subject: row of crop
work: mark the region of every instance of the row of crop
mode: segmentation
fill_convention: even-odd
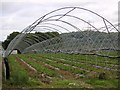
[[[30,72],[27,72],[23,66],[19,63],[17,62],[16,58],[14,58],[17,56],[22,59],[27,63],[29,64],[31,62],[35,64],[35,66],[36,64],[38,68],[40,66],[44,67],[43,65],[38,62],[44,62],[50,65],[50,64],[61,69],[68,71],[68,69],[70,68],[68,67],[63,67],[65,66],[61,63],[60,65],[60,63],[55,61],[55,58],[52,59],[54,60],[49,60],[49,56],[48,58],[45,56],[38,54],[39,55],[35,54],[28,54],[24,55],[15,55],[15,57],[14,56],[11,55],[9,58],[9,60],[11,68],[11,73],[13,76],[10,78],[12,79],[14,75],[15,78],[16,78],[17,75],[17,79],[13,79],[15,80],[16,83],[16,80],[18,85],[20,85],[17,87],[21,87],[21,85],[22,85],[29,80],[30,80],[30,78],[28,74]],[[70,87],[78,88],[79,83],[83,88],[85,85],[85,89],[87,87],[88,89],[88,84],[90,84],[92,86],[96,86],[97,88],[100,87],[106,87],[110,88],[113,87],[117,87],[117,82],[118,81],[114,82],[115,80],[110,82],[110,80],[99,80],[99,81],[95,79],[91,80],[91,79],[84,78],[82,81],[82,83],[79,79],[74,82],[75,81],[70,81],[67,79],[64,80],[63,78],[63,80],[54,78],[54,80],[57,80],[52,82],[54,83],[46,84],[47,85],[40,83],[35,83],[36,81],[33,83],[31,83],[31,86],[38,88],[36,87],[37,85],[40,89],[42,86],[42,84],[44,88],[50,87],[55,88],[53,87],[58,87],[59,85],[59,88],[67,87],[68,89],[68,87],[72,88]],[[33,67],[31,63],[30,65]],[[70,71],[71,69],[69,71],[70,72],[71,72],[73,71]],[[12,72],[14,71],[15,73]],[[47,72],[42,72],[45,73]],[[30,86],[25,86],[28,87]],[[73,73],[75,73],[74,71]],[[33,79],[32,81],[34,81]],[[25,87],[24,85],[23,87]],[[41,71],[40,72],[41,74]],[[77,71],[76,72],[77,74]]]
[[[80,54],[79,55],[76,55],[76,54],[71,54],[71,55],[70,54],[62,54],[62,53],[59,53],[59,54],[50,54],[50,55],[53,55],[57,57],[60,56],[60,57],[65,57],[70,59],[71,58],[71,59],[77,59],[82,61],[85,61],[85,60],[89,62],[90,61],[90,62],[95,62],[95,60],[97,60],[97,62],[102,63],[105,62],[105,60],[109,61],[109,63],[111,63],[111,64],[117,64],[117,61],[119,61],[117,59],[116,60],[111,58],[101,57],[100,56],[95,56],[95,55],[80,55]],[[49,54],[48,55],[49,55]]]
[[[107,70],[105,70],[102,68],[96,68],[92,67],[87,64],[81,64],[80,62],[77,64],[73,62],[75,61],[70,60],[72,61],[67,60],[69,61],[63,62],[65,60],[61,61],[63,60],[58,60],[54,58],[53,58],[52,54],[50,59],[50,56],[46,55],[48,54],[31,54],[33,55],[29,54],[28,55],[24,55],[24,57],[28,58],[32,58],[38,61],[41,61],[46,63],[57,68],[71,72],[77,74],[83,74],[81,73],[86,74],[90,74],[86,71],[91,71],[91,70],[98,73],[103,72],[105,72],[111,76],[111,78],[117,77],[116,76],[116,74],[118,73]],[[85,70],[81,70],[77,68],[77,69],[72,67],[73,63],[75,67],[75,64],[77,66],[84,69]],[[69,65],[67,66],[63,64],[65,64]]]
[[[56,68],[58,68],[62,70],[68,71],[75,74],[86,74],[87,72],[85,70],[80,70],[79,68],[74,68],[70,66],[66,66],[66,65],[64,65],[63,63],[59,63],[59,62],[53,62],[54,60],[53,61],[47,60],[47,58],[44,57],[36,56],[35,57],[32,56],[31,58],[34,58],[35,60],[37,60],[37,61],[41,61],[50,65]],[[25,56],[27,59],[28,57]],[[30,56],[29,57],[30,57]]]
[[[45,58],[46,60],[46,58],[52,61],[57,61],[55,62],[60,63],[71,66],[72,67],[76,68],[76,67],[80,69],[81,70],[85,70],[87,72],[93,71],[96,72],[106,72],[109,73],[107,72],[112,73],[116,73],[117,72],[116,69],[106,68],[105,68],[101,66],[94,66],[96,65],[92,66],[89,64],[77,62],[66,60],[59,59],[57,58],[50,57],[46,56],[48,57],[42,55],[41,57]]]
[[[27,71],[17,62],[16,58],[15,58],[13,55],[9,56],[8,60],[9,58],[10,69],[11,73],[10,71],[11,75],[11,76],[10,80],[13,85],[23,85],[27,84],[29,80],[29,76]]]
[[[39,56],[37,55],[34,56],[34,55],[31,56],[38,59],[40,57],[47,58],[53,61],[56,61],[60,63],[66,64],[77,67],[83,69],[88,70],[86,71],[90,70],[88,71],[94,71],[92,70],[97,71],[95,70],[99,71],[108,70],[106,71],[112,70],[112,71],[116,70],[112,68],[108,68],[101,66],[95,65],[93,64],[80,62],[80,60],[78,61],[76,61],[72,59],[62,59],[64,58],[63,56],[61,60],[61,58],[56,57],[56,59],[53,53],[53,55],[47,54],[39,54]],[[28,58],[32,55],[28,55],[27,58]],[[55,53],[55,55],[56,55],[56,54]]]
[[[72,60],[84,62],[90,62],[95,63],[95,61],[99,63],[103,63],[107,62],[107,64],[118,64],[118,60],[116,57],[115,59],[113,58],[102,57],[93,55],[82,55],[78,54],[80,55],[72,54],[68,54],[58,53],[54,54],[56,53],[45,53],[41,54],[28,54],[31,55],[34,57],[35,55],[35,57],[41,55],[45,56],[43,55],[48,56],[53,56],[57,58],[62,58]]]
[[[96,68],[92,67],[90,69],[90,66],[88,65],[83,64],[79,62],[72,61],[68,60],[65,60],[57,58],[45,56],[39,56],[39,58],[50,59],[48,60],[52,62],[53,61],[59,63],[68,65],[72,67],[75,67],[86,70],[87,72],[89,68],[89,70],[94,70]]]
[[[67,60],[76,62],[80,63],[84,63],[88,65],[91,64],[91,65],[95,65],[105,67],[116,69],[118,68],[116,64],[118,64],[118,62],[116,60],[112,59],[114,61],[111,61],[115,63],[110,63],[109,59],[105,58],[101,58],[96,56],[88,56],[90,57],[86,56],[82,56],[81,54],[81,56],[75,55],[76,56],[71,55],[59,54],[44,54],[46,55],[43,54],[42,56],[50,57],[54,57],[55,58]]]
[[[21,59],[25,61],[25,62],[29,64],[34,68],[40,73],[42,73],[52,77],[57,76],[57,72],[55,72],[55,71],[48,68],[39,63],[35,61],[31,60],[28,58],[24,56],[20,57]]]

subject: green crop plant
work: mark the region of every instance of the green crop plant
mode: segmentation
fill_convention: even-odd
[[[25,71],[25,69],[20,66],[17,62],[14,56],[10,56],[9,59],[11,61],[9,61],[11,65],[10,64],[11,75],[11,79],[10,77],[11,84],[16,85],[26,85],[28,83],[29,79],[28,73]]]
[[[26,58],[27,57],[22,57],[22,61],[23,60],[29,64],[37,70],[38,72],[46,74],[53,77],[53,76],[57,76],[57,73],[53,70],[47,69],[49,68],[42,66],[44,65],[39,65],[41,64],[34,61],[32,61]]]

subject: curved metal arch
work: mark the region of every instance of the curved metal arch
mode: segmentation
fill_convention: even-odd
[[[52,31],[54,31],[52,29],[56,30],[57,31],[62,32],[57,29],[49,26],[39,26],[40,28],[45,29]],[[55,37],[56,35],[53,34],[53,33],[49,33]],[[50,36],[46,34],[48,37]],[[46,36],[45,39],[47,40]],[[39,37],[36,38],[39,39]],[[46,28],[41,28],[44,27]],[[35,34],[34,36],[36,37]],[[38,41],[37,43],[39,43]],[[49,28],[51,29],[48,29]],[[36,30],[35,29],[35,31],[36,31]],[[41,36],[41,35],[40,34],[40,36]],[[43,36],[42,35],[42,37],[43,37]],[[35,44],[36,44],[36,43],[35,42]]]
[[[47,28],[41,28],[43,29],[53,31],[51,29]],[[45,41],[48,39],[44,40]],[[52,39],[54,39],[53,37]],[[41,43],[40,41],[39,43]],[[54,35],[54,34],[53,33],[53,35]],[[52,41],[51,40],[51,42],[52,42]],[[36,42],[36,44],[37,44],[37,43]]]
[[[61,17],[68,16],[66,15],[76,9],[79,9],[87,11],[92,13],[98,16],[103,19],[103,23],[104,21],[110,24],[115,30],[119,32],[119,30],[110,22],[106,19],[100,15],[90,10],[84,8],[78,7],[62,7],[64,8],[60,8],[52,11],[46,14],[38,19],[33,23],[24,29],[21,33],[25,33],[23,34],[29,33],[33,30],[34,30],[36,26],[43,22],[45,22],[43,21],[47,18],[45,17],[48,16],[53,13],[61,10],[69,9],[71,10],[68,10],[68,12],[64,14],[59,18],[57,19],[63,18]],[[10,50],[13,49],[15,47],[16,47],[17,44],[13,45],[12,47],[8,47],[7,51],[8,49],[8,52],[10,48]],[[19,38],[24,37],[23,38],[27,36],[25,35],[20,34],[23,35]],[[76,28],[76,30],[79,30],[79,28]],[[13,42],[12,44],[14,44]],[[64,21],[63,20],[63,22],[64,22]],[[104,24],[105,24],[105,23],[104,22]],[[75,27],[74,26],[74,28],[75,28]],[[106,26],[106,28],[107,28],[107,27]],[[21,40],[22,40],[23,39],[21,39]],[[18,41],[18,43],[19,43],[19,42]],[[11,46],[11,45],[10,44],[10,46]],[[19,40],[20,40],[20,39],[19,39]]]
[[[80,20],[86,23],[92,27],[99,32],[99,30],[103,29],[101,28],[106,28],[106,27],[106,26],[102,27],[99,29],[98,29],[94,26],[85,20],[81,18],[71,15],[65,15],[65,16],[72,17],[76,19]],[[55,17],[60,16],[64,16],[62,14],[58,14],[60,15],[56,15],[49,17],[42,22],[40,23],[43,23],[47,21],[49,21],[49,19]],[[115,24],[115,26],[119,26],[120,24],[119,22],[119,24]],[[54,19],[52,20],[58,21],[58,19]],[[107,28],[113,27],[111,26],[107,27]],[[111,28],[113,29],[115,27]],[[51,24],[51,23],[50,22],[50,24]],[[109,31],[108,32],[109,34]],[[119,31],[118,30],[118,32],[119,32]]]
[[[38,40],[40,36],[43,40],[46,39],[48,38],[41,36],[43,35],[39,35]],[[34,31],[36,31],[35,29]],[[36,38],[37,38],[37,37],[36,36]]]
[[[67,24],[75,28],[76,30],[80,31],[81,30],[75,26],[71,24],[70,23],[62,20],[57,20],[57,21],[60,21]],[[52,21],[52,20],[49,20],[49,21]],[[26,37],[24,36],[24,37]],[[56,20],[56,19],[55,19]],[[48,20],[47,21],[48,21]],[[54,20],[53,21],[54,21]]]
[[[58,21],[64,22],[65,23],[71,26],[76,29],[76,27],[78,31],[78,28],[80,32],[81,30],[79,28],[68,22],[61,20],[57,20]],[[59,30],[51,27],[47,27],[53,29],[60,31]],[[48,20],[47,19],[47,21],[48,21]],[[51,20],[50,19],[50,21],[51,21]],[[53,21],[54,21],[54,20],[53,19]],[[45,25],[45,27],[46,27],[46,26]],[[69,30],[69,32],[70,32],[70,31]],[[56,20],[55,20],[55,21],[56,21]]]
[[[35,39],[38,43],[39,40],[38,39],[39,37],[35,35],[31,35],[34,39],[35,37]],[[28,37],[30,36],[26,37],[26,38],[30,38]]]
[[[62,26],[56,24],[50,23],[42,23],[44,24],[56,26],[61,28],[69,32],[70,32],[68,29]]]
[[[41,28],[41,29],[53,31],[52,28],[42,27]],[[54,34],[53,33],[53,35],[54,35]]]
[[[75,18],[81,20],[86,23],[93,27],[94,28],[98,31],[97,28],[96,28],[92,25],[86,21],[82,19],[75,16],[69,15],[65,15],[67,16]],[[54,15],[56,16],[52,16],[44,20],[45,21],[48,19],[53,18],[51,17],[62,16],[64,15]],[[58,19],[57,20],[58,22]],[[52,27],[52,29],[53,29],[53,28]]]
[[[66,16],[75,18],[84,22],[93,27],[95,30],[100,31],[98,29],[88,22],[83,19],[80,18],[72,15],[66,15]],[[42,22],[47,21],[50,19],[50,18],[58,16],[64,16],[62,15],[56,15],[49,17]],[[58,21],[60,19],[55,19]],[[94,34],[94,33],[93,32],[93,34]],[[96,39],[97,41],[97,38]]]
[[[61,34],[62,32],[61,31],[57,29],[50,26],[46,26],[45,24],[45,26],[41,25],[42,26],[36,26],[42,28],[43,27],[53,29],[60,32]],[[51,31],[53,31],[52,29]]]
[[[65,15],[67,16],[75,18],[83,21],[84,22],[88,24],[94,28],[95,28],[95,30],[99,31],[99,30],[88,22],[83,19],[79,18],[75,16],[69,15]],[[48,19],[54,17],[59,16],[63,16],[61,15],[54,15],[56,16],[52,16],[48,18],[47,19],[48,22]],[[108,33],[110,32],[108,31],[107,29]],[[45,19],[44,21],[46,21]],[[58,19],[57,20],[58,22]],[[96,39],[97,41],[97,38]]]
[[[72,15],[66,15],[66,16],[75,18],[84,22],[96,29],[98,32],[98,29],[88,22],[83,19],[80,18]],[[56,15],[52,16],[44,20],[44,21],[42,22],[49,21],[50,18],[58,16],[63,16],[61,15]],[[60,19],[55,19],[55,21],[58,21]]]
[[[75,18],[76,19],[80,20],[86,23],[91,26],[96,30],[99,32],[99,30],[91,24],[83,19],[80,18],[72,15],[66,15],[66,16]],[[42,22],[49,21],[50,18],[58,16],[64,16],[62,15],[56,15],[49,17]],[[68,24],[72,26],[73,28],[74,26],[72,24],[68,23],[66,24]],[[55,21],[61,21],[59,19],[55,19]],[[76,29],[78,30],[76,26],[75,25]],[[66,22],[67,21],[64,22],[65,24]],[[79,31],[81,31],[80,28]],[[93,32],[93,34],[94,34],[94,33]]]
[[[41,47],[42,49],[52,44],[60,42],[56,40],[60,39],[59,40],[62,38],[58,36],[58,37],[53,38],[49,39],[43,41],[30,46],[30,47],[25,48],[23,52],[24,53],[27,51],[25,50],[31,49],[32,50],[31,46],[32,47],[34,47],[37,48],[34,46],[40,45],[44,47]],[[43,45],[47,43],[49,45],[45,46],[47,45]]]
[[[89,23],[82,19],[75,16],[69,15],[65,15],[68,16],[73,17],[77,19],[81,20],[88,24],[94,28],[98,31],[99,31],[99,30]],[[61,15],[56,15],[52,16],[46,19],[46,20],[43,21],[46,21],[47,19],[48,22],[50,18],[58,16],[63,16]],[[107,26],[106,25],[105,23],[105,28],[106,28],[108,33],[110,34],[110,33]],[[98,36],[97,37],[95,41],[97,40]],[[59,19],[54,19],[57,20]],[[95,42],[92,44],[93,45]]]
[[[88,22],[83,19],[80,18],[72,15],[65,15],[66,16],[75,18],[84,22],[96,29],[98,32],[99,30],[98,29]],[[47,21],[51,21],[49,19],[53,17],[62,16],[64,15],[54,15],[54,16],[49,17],[40,23],[42,23]],[[50,19],[56,21],[61,21],[58,19]],[[75,27],[75,26],[71,24],[71,25],[70,24],[70,23],[67,22],[68,25],[69,23],[70,26]],[[76,30],[78,30],[77,27]],[[30,32],[32,31],[31,29]],[[64,23],[65,23],[65,22],[64,21]],[[79,30],[80,32],[80,29]]]
[[[113,43],[113,45],[115,49],[115,45]],[[103,44],[103,42],[105,39],[105,37],[102,42]],[[113,28],[110,29],[110,30],[111,31]],[[111,35],[111,33],[108,34]],[[99,37],[98,35],[97,37]],[[105,28],[105,27],[104,26],[104,28]],[[109,28],[110,28],[110,27],[109,26]],[[96,40],[97,40],[97,39],[96,38]],[[102,45],[102,44],[101,43],[101,45]],[[101,47],[101,46],[100,45],[100,47]]]
[[[41,41],[38,42],[38,38],[33,37],[32,39],[28,37],[29,38],[26,38],[22,41],[24,42],[28,44],[30,45],[28,46],[30,46],[40,42]],[[43,38],[48,39],[44,37],[46,36],[42,37]],[[41,36],[41,35],[40,34],[40,36]],[[49,35],[48,34],[48,36],[49,36]],[[36,40],[37,40],[37,41],[36,42]],[[33,43],[33,41],[34,41],[34,42]],[[27,47],[26,46],[26,48],[27,48]]]
[[[58,11],[66,8],[57,9],[57,10],[53,11],[43,16],[43,17],[41,17],[41,19],[44,19],[46,15],[47,16],[49,14],[59,10]],[[99,16],[101,16],[89,10],[83,8],[80,8],[80,7],[74,7],[74,9],[73,10],[77,8],[89,11]],[[64,14],[63,16],[67,16],[67,14]],[[104,20],[107,20],[105,18],[102,17],[100,17],[103,18]],[[72,7],[67,7],[67,8],[72,8]],[[78,18],[77,16],[76,18]],[[32,25],[36,23],[34,23]],[[43,22],[44,20],[42,21]],[[72,11],[72,10],[71,10]],[[50,18],[50,17],[49,18]],[[39,19],[38,19],[39,20]],[[46,20],[46,19],[45,20]],[[36,20],[37,21],[37,20]]]
[[[52,29],[53,29],[57,31],[58,31],[58,29],[47,26],[39,26],[43,29],[53,31]],[[54,37],[55,35],[51,33]],[[48,39],[44,40],[45,41]],[[61,38],[60,36],[59,38]],[[54,39],[53,37],[52,39]],[[40,41],[39,43],[41,43]],[[44,29],[44,27],[45,27],[45,28]],[[60,30],[60,32],[61,32],[61,31]],[[51,40],[51,42],[52,42],[52,41]],[[36,44],[37,44],[37,43],[36,42]]]
[[[30,41],[24,40],[22,40],[30,46],[32,45]]]
[[[63,20],[57,20],[58,21],[65,23],[71,26],[76,29],[76,30],[81,31],[79,28],[72,24]],[[49,20],[46,21],[57,21],[55,20],[57,19],[53,19]],[[45,22],[45,21],[44,20],[44,22]],[[84,35],[84,34],[83,33],[83,35]],[[89,36],[89,38],[90,38],[90,37]]]
[[[41,27],[45,27],[57,30],[58,31],[60,30],[57,29],[52,27],[46,26],[39,26]],[[69,23],[69,25],[75,26],[73,25]],[[58,21],[60,21],[59,19]],[[64,21],[63,20],[63,22],[64,22]],[[67,23],[68,25],[68,22]],[[76,26],[76,28],[77,28],[77,27]],[[69,32],[70,32],[70,31],[69,30]]]
[[[28,38],[32,40],[38,41],[36,42],[39,43],[39,37],[35,35],[30,35],[34,38],[32,39],[28,37],[27,37],[24,39]],[[42,37],[44,36],[40,35],[38,36]],[[52,35],[54,35],[53,33]],[[49,36],[48,34],[47,36]],[[46,37],[45,39],[47,39]]]
[[[29,38],[25,38],[25,40],[27,40],[31,42],[31,44],[34,44],[36,41],[33,39]]]
[[[40,41],[36,38],[34,37],[33,36],[33,40],[37,41],[35,42],[37,43]],[[29,37],[28,36],[28,38],[29,38]]]
[[[48,26],[44,25],[46,26],[37,26],[43,29],[49,30],[55,32],[51,29],[53,29],[60,32],[61,34],[62,32],[61,31],[55,28]],[[33,30],[37,32],[39,30],[35,30],[35,29]],[[55,36],[55,35],[51,33],[51,35]],[[44,27],[45,27],[45,28],[44,29]]]
[[[119,32],[119,30],[118,29],[116,29],[116,27],[114,27],[114,25],[106,19],[100,15],[88,9],[82,8],[81,7],[63,7],[63,8],[59,8],[59,9],[54,10],[46,14],[38,19],[33,24],[32,23],[30,27],[32,28],[32,31],[35,27],[42,22],[43,22],[45,17],[48,15],[54,12],[59,11],[59,10],[64,10],[65,9],[71,8],[75,10],[75,9],[81,9],[81,10],[84,10],[90,12],[102,18],[102,19],[106,20],[110,24]],[[63,16],[66,16],[69,13],[63,15]],[[35,24],[35,26],[31,27],[33,25]],[[71,11],[71,10],[70,10]],[[35,23],[36,23],[36,24]]]

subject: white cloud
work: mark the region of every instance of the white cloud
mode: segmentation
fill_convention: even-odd
[[[117,20],[118,18],[116,13],[118,8],[118,0],[88,0],[90,1],[86,0],[29,0],[29,3],[28,0],[2,0],[2,5],[0,5],[0,10],[1,8],[2,12],[0,15],[1,22],[0,23],[0,28],[1,26],[0,32],[2,32],[2,36],[0,36],[0,42],[2,39],[2,41],[6,39],[7,35],[8,35],[15,30],[16,31],[21,31],[26,27],[31,24],[37,19],[47,13],[51,11],[62,7],[71,6],[77,6],[90,9],[91,10],[98,13],[107,19],[111,22],[113,23],[117,23]]]

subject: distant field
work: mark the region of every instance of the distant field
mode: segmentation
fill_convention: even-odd
[[[10,68],[11,72],[11,76],[10,81],[4,81],[3,83],[3,87],[22,87],[41,88],[117,88],[118,84],[118,61],[117,59],[101,57],[90,55],[82,55],[68,54],[56,53],[58,54],[53,53],[51,53],[46,54],[28,54],[10,55],[9,58]]]

